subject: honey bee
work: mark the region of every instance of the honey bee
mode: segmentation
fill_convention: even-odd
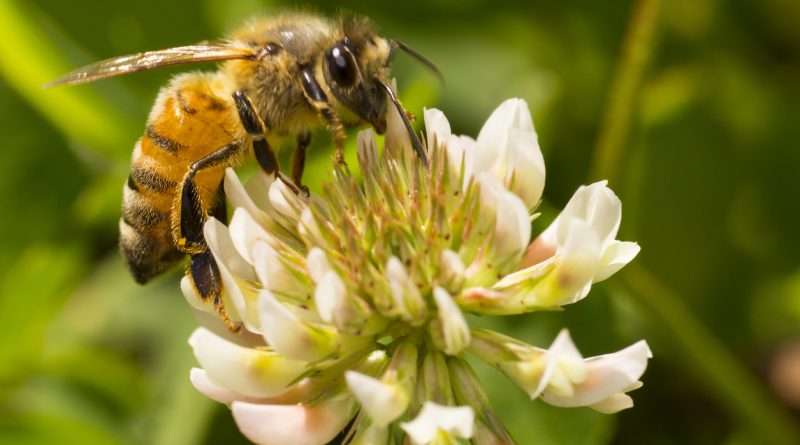
[[[120,249],[136,282],[145,283],[189,254],[190,262],[186,272],[202,300],[211,302],[230,330],[239,329],[229,318],[221,299],[222,285],[219,269],[203,238],[203,226],[209,215],[226,221],[226,205],[221,185],[225,168],[238,165],[251,153],[265,173],[276,176],[297,193],[308,193],[301,180],[311,130],[323,125],[332,135],[335,147],[334,162],[344,163],[343,150],[347,126],[369,123],[379,134],[385,130],[387,103],[397,108],[419,158],[426,163],[426,154],[409,118],[389,84],[389,63],[395,49],[400,49],[439,73],[428,60],[401,42],[379,36],[368,19],[354,16],[331,19],[304,13],[293,13],[249,22],[224,41],[164,49],[108,59],[77,69],[49,85],[77,84],[165,66],[216,61],[225,62],[214,72],[180,74],[160,91],[148,119],[144,134],[134,146],[129,177],[123,188],[122,214],[119,221]],[[290,179],[281,172],[272,146],[288,136],[296,140]]]

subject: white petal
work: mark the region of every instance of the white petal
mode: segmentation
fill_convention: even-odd
[[[536,398],[544,392],[548,385],[553,384],[552,379],[559,373],[564,371],[558,367],[565,364],[581,368],[580,373],[585,374],[583,359],[573,342],[567,329],[562,329],[550,347],[545,353],[545,368],[538,387],[534,393],[528,395],[532,398]]]
[[[278,213],[293,221],[298,220],[304,207],[298,197],[281,181],[274,181],[269,188],[269,199],[272,206]]]
[[[252,267],[239,255],[232,242],[227,227],[211,216],[204,225],[204,238],[217,264],[223,286],[223,298],[230,317],[233,321],[243,320],[247,329],[252,330],[257,330],[257,324],[253,318],[253,311],[248,308],[253,297],[249,289],[243,289],[240,284],[244,285],[248,281],[255,281],[256,275]]]
[[[341,309],[346,302],[346,288],[340,277],[334,271],[328,271],[322,278],[315,289],[314,298],[318,313],[321,319],[327,323],[333,323],[337,310]]]
[[[474,173],[474,154],[476,150],[476,141],[469,136],[457,135],[450,135],[446,146],[450,170],[453,175],[454,179],[458,178],[462,173],[463,167],[463,180],[461,186],[465,188]]]
[[[372,166],[378,159],[378,151],[375,133],[371,127],[358,132],[357,137],[357,146],[359,163],[360,162],[364,163],[364,166]]]
[[[233,168],[227,168],[225,172],[224,183],[224,190],[228,201],[233,208],[244,208],[258,221],[264,225],[270,218],[263,208],[256,203],[251,195],[242,184]]]
[[[529,209],[533,208],[540,202],[545,185],[545,165],[543,156],[535,133],[513,132],[509,135],[508,160],[507,181],[511,181],[513,176],[513,183],[511,190],[521,198]]]
[[[634,242],[626,242],[614,240],[607,246],[603,255],[601,268],[594,277],[594,282],[599,282],[608,278],[630,262],[637,256],[640,250],[640,246]]]
[[[613,395],[606,399],[596,404],[590,405],[591,408],[599,412],[606,414],[611,414],[633,407],[633,399],[625,393],[619,393]]]
[[[439,405],[433,402],[427,401],[416,418],[409,422],[402,423],[401,427],[408,435],[414,445],[425,445],[433,441],[440,429],[458,438],[467,439],[472,438],[474,423],[474,413],[471,407],[465,406],[456,407]]]
[[[419,290],[408,274],[402,262],[396,257],[392,256],[387,262],[385,273],[387,278],[394,303],[399,316],[410,322],[420,321],[424,321],[424,316],[426,304],[421,295]]]
[[[252,256],[252,251],[253,247],[257,241],[268,242],[272,241],[272,236],[266,232],[263,228],[250,214],[246,209],[242,208],[235,209],[229,225],[229,232],[234,246],[241,257],[246,261],[252,265],[254,262]]]
[[[427,138],[427,144],[428,150],[432,150],[436,144],[446,144],[451,134],[451,130],[449,122],[443,112],[435,108],[429,109],[425,108],[424,111],[424,119]]]
[[[587,186],[581,186],[574,194],[561,213],[541,235],[547,240],[562,245],[568,231],[567,222],[573,220],[581,220],[586,222],[594,228],[597,237],[603,242],[609,242],[615,238],[618,231],[621,219],[621,202],[611,189],[607,187],[607,181],[600,181]]]
[[[459,255],[455,252],[448,249],[442,251],[440,262],[441,260],[441,273],[442,281],[450,289],[460,289],[465,279],[466,269]]]
[[[192,368],[190,372],[190,382],[197,391],[209,398],[217,402],[229,405],[236,400],[256,403],[267,399],[262,399],[245,396],[230,390],[212,381],[205,370],[198,368]]]
[[[214,312],[213,305],[209,302],[204,302],[194,286],[192,280],[188,275],[184,275],[180,282],[180,288],[184,297],[192,308],[205,312]]]
[[[327,272],[331,270],[331,267],[323,250],[317,247],[313,247],[309,252],[306,259],[306,265],[309,274],[314,282],[318,283]]]
[[[480,172],[490,172],[506,185],[510,185],[513,177],[512,191],[521,197],[528,208],[533,208],[540,200],[544,186],[545,174],[544,160],[538,143],[538,139],[527,104],[523,99],[510,99],[503,102],[491,115],[479,133],[474,158],[474,168]]]
[[[384,149],[399,153],[403,150],[411,150],[411,142],[410,138],[399,113],[395,106],[387,106],[386,114],[386,118],[385,147]],[[396,89],[394,86],[395,82],[393,80],[393,89],[396,93]]]
[[[255,204],[261,209],[269,213],[274,211],[270,202],[269,195],[268,197],[269,190],[273,182],[277,181],[277,176],[274,174],[268,174],[259,169],[245,184],[245,188],[248,194]]]
[[[234,419],[239,429],[249,440],[262,445],[324,445],[331,441],[347,424],[353,414],[353,399],[342,397],[338,397],[312,405],[266,405],[237,402],[232,403],[232,411]]]
[[[574,394],[570,397],[561,397],[546,391],[542,396],[543,400],[553,405],[568,407],[594,405],[604,401],[615,394],[627,392],[640,386],[639,380],[646,368],[648,359],[653,356],[645,341],[640,341],[628,347],[615,353],[593,357],[586,359],[586,376],[584,380],[576,384],[574,388]]]
[[[262,241],[255,241],[251,250],[255,270],[262,285],[262,287],[279,294],[293,297],[301,300],[305,300],[311,292],[307,282],[299,277],[285,264],[280,255],[269,243]]]
[[[443,352],[449,355],[457,355],[470,344],[470,332],[469,327],[461,311],[448,292],[442,288],[438,286],[434,288],[433,296],[438,308],[438,320],[442,329],[444,344]]]
[[[532,120],[525,101],[518,98],[512,98],[501,103],[491,114],[480,131],[477,139],[478,145],[478,152],[475,161],[480,165],[489,166],[494,165],[498,158],[504,155],[501,151],[507,146],[509,133],[511,129],[522,131],[534,132]]]
[[[284,392],[289,384],[299,376],[305,369],[305,364],[298,361],[291,360],[268,351],[240,346],[223,339],[204,328],[197,328],[189,340],[195,356],[213,382],[242,395],[258,398],[274,396]]]
[[[489,209],[493,209],[496,217],[495,237],[495,251],[500,258],[504,259],[519,255],[524,252],[530,241],[531,227],[527,209],[524,203],[519,197],[505,189],[501,183],[493,176],[486,174],[480,174],[478,178],[481,188],[481,197],[482,205]]]
[[[375,378],[353,371],[347,371],[345,376],[349,388],[371,419],[378,425],[384,427],[391,423],[404,413],[409,401],[408,395],[396,385],[386,384]]]
[[[220,266],[224,265],[231,273],[238,277],[248,280],[255,280],[256,276],[252,267],[238,252],[234,245],[227,227],[219,221],[211,216],[204,225],[203,230],[204,237],[215,259]]]
[[[315,326],[301,319],[280,302],[268,290],[262,290],[259,295],[260,307],[261,330],[267,343],[280,353],[292,359],[308,361],[315,361],[326,357],[335,351],[338,346],[338,337],[334,329]]]

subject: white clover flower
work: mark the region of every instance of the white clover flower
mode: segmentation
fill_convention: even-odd
[[[189,342],[201,367],[191,370],[191,382],[203,394],[230,407],[238,427],[250,440],[262,444],[324,445],[338,436],[341,443],[378,445],[392,443],[447,444],[469,439],[478,444],[514,443],[490,404],[465,356],[469,353],[497,367],[534,398],[562,407],[587,406],[603,412],[615,412],[633,405],[627,393],[638,387],[651,352],[643,341],[613,354],[583,359],[564,330],[549,349],[538,348],[491,331],[471,328],[463,312],[494,315],[553,309],[585,298],[592,284],[607,278],[635,257],[639,245],[615,240],[621,217],[621,203],[604,182],[581,187],[553,224],[532,242],[531,222],[544,187],[544,163],[530,115],[523,100],[513,99],[500,104],[476,139],[451,134],[449,123],[439,110],[426,110],[428,167],[417,161],[398,115],[390,109],[385,147],[380,153],[371,130],[358,136],[360,177],[338,169],[320,194],[308,197],[292,193],[281,182],[259,173],[245,187],[231,169],[225,175],[225,193],[235,210],[228,226],[211,218],[203,231],[219,267],[230,320],[242,323],[243,329],[234,335],[213,322],[195,331]],[[186,299],[201,313],[214,311],[212,304],[201,302],[186,283],[181,283]]]
[[[584,359],[578,351],[566,330],[562,330],[548,349],[537,348],[490,331],[479,330],[474,332],[475,340],[472,344],[472,352],[482,359],[493,363],[523,389],[533,399],[541,397],[544,401],[554,406],[567,407],[587,406],[604,413],[613,413],[633,406],[633,401],[626,393],[642,386],[640,379],[652,354],[646,342],[640,341],[618,352]]]

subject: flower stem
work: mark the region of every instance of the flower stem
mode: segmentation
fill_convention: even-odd
[[[605,179],[614,180],[623,153],[625,142],[630,126],[632,113],[635,107],[636,95],[642,82],[643,74],[648,64],[653,48],[660,0],[637,0],[623,43],[615,77],[611,86],[608,105],[603,120],[596,147],[590,175],[592,179]]]

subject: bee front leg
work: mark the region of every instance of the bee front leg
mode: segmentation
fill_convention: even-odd
[[[309,145],[311,140],[310,132],[304,131],[297,136],[297,146],[293,157],[292,176],[293,181],[308,197],[309,193],[308,188],[302,184],[302,178],[304,170],[306,157],[306,150]]]
[[[301,72],[301,78],[305,96],[310,105],[318,112],[333,137],[335,148],[335,153],[334,158],[337,164],[341,165],[346,167],[344,156],[344,145],[346,138],[346,134],[342,122],[329,103],[326,95],[314,77],[313,72],[311,68],[304,68]]]
[[[300,194],[301,188],[296,185],[280,171],[278,161],[276,156],[265,136],[267,129],[266,125],[258,115],[249,97],[243,91],[239,90],[233,93],[233,98],[236,105],[240,120],[245,130],[252,140],[254,154],[257,161],[260,166],[265,173],[275,176],[279,179],[296,194]]]

